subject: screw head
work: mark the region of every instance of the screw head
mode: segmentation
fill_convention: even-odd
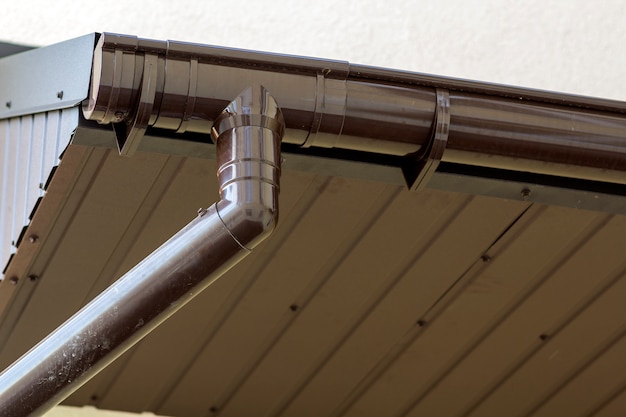
[[[28,277],[31,282],[35,282],[39,280],[39,276],[34,274],[30,274],[32,275],[28,275],[30,276]]]
[[[29,242],[32,243],[36,243],[39,239],[38,235],[32,234],[28,237]]]
[[[531,190],[527,188],[523,188],[521,192],[521,195],[524,200],[528,200],[528,199],[531,195]]]
[[[64,92],[63,91],[59,91],[58,93],[57,91],[57,97],[58,99],[62,99],[64,94]]]
[[[10,278],[9,277],[9,281],[12,285],[16,285],[17,284],[19,280],[18,277],[14,276]]]

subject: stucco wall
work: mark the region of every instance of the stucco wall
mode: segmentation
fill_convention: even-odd
[[[45,45],[95,31],[110,31],[160,39],[171,39],[286,53],[348,60],[357,63],[388,67],[609,98],[626,99],[626,84],[622,80],[626,63],[626,3],[621,0],[564,0],[556,1],[534,0],[324,0],[310,1],[288,0],[273,1],[245,0],[235,1],[192,0],[177,2],[154,0],[141,0],[129,2],[80,2],[68,0],[12,2],[9,12],[0,15],[0,40]]]

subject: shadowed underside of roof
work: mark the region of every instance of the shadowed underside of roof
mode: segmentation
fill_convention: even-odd
[[[69,399],[66,403],[180,416],[237,415],[504,415],[603,415],[624,400],[624,332],[626,328],[623,242],[626,230],[624,216],[431,190],[411,194],[398,185],[302,172],[285,168],[281,191],[281,223],[272,239]],[[212,160],[141,152],[130,158],[120,158],[110,149],[70,145],[50,184],[46,200],[63,202],[55,208],[41,203],[38,216],[62,207],[48,231],[41,233],[28,271],[39,278],[19,280],[12,306],[3,313],[1,362],[5,367],[194,216],[197,208],[207,206],[217,192],[211,178],[215,169]],[[37,232],[37,215],[31,226]]]

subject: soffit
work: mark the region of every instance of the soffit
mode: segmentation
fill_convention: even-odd
[[[281,181],[281,214],[277,232],[256,251],[66,401],[71,404],[177,416],[289,416],[293,415],[372,416],[612,415],[626,400],[626,305],[625,257],[626,216],[429,189],[413,194],[397,184],[300,170],[286,166]],[[0,324],[0,366],[5,367],[191,219],[197,210],[217,200],[214,160],[144,151],[124,159],[108,148],[73,144],[67,149],[29,230],[40,237],[25,268]],[[37,231],[37,215],[54,218],[51,226]]]

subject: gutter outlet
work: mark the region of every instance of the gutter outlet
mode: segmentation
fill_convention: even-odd
[[[223,111],[212,130],[218,149],[218,174],[221,200],[207,210],[200,210],[199,216],[14,363],[0,375],[0,408],[3,417],[41,416],[70,395],[238,262],[272,232],[277,221],[280,166],[280,144],[284,130],[283,116],[274,99],[265,88],[257,85],[246,90]]]

